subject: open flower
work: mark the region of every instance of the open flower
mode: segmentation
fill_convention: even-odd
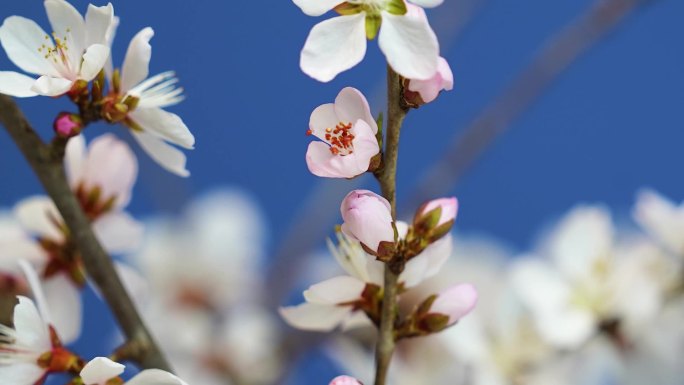
[[[329,331],[341,324],[346,328],[368,322],[367,314],[374,312],[382,289],[384,264],[363,250],[359,242],[342,233],[338,233],[339,245],[336,247],[329,241],[330,251],[347,274],[329,279],[314,285],[304,292],[305,303],[295,306],[281,308],[280,313],[287,322],[294,327],[306,330]],[[398,280],[401,287],[406,289],[416,286],[428,278],[437,274],[451,253],[452,240],[450,236],[446,236],[429,246],[421,253],[407,262],[406,266]],[[406,236],[408,225],[398,221],[397,226],[400,237]],[[359,309],[369,313],[364,314]]]
[[[70,91],[78,80],[91,81],[105,67],[110,54],[110,43],[116,24],[111,3],[101,8],[89,5],[85,20],[76,9],[64,0],[45,0],[44,4],[53,32],[49,35],[33,21],[19,16],[8,17],[0,28],[0,41],[11,61],[25,72],[40,76],[36,79],[16,72],[0,72],[0,93],[21,97],[27,97],[39,95],[50,96],[60,96]]]
[[[378,154],[380,150],[376,137],[378,127],[370,112],[370,108],[366,99],[362,93],[356,89],[348,87],[340,91],[334,103],[325,104],[318,107],[311,114],[308,134],[312,134],[322,140],[310,143],[306,155],[306,159],[309,170],[315,175],[323,177],[352,178],[368,171],[372,158]]]
[[[345,234],[359,241],[370,250],[378,253],[382,244],[389,243],[394,243],[395,239],[394,234],[393,222],[390,203],[385,199],[377,194],[367,190],[354,190],[345,197],[341,205],[341,212],[344,222],[341,228]]]
[[[163,109],[177,104],[183,100],[182,89],[175,86],[178,81],[173,72],[165,72],[148,78],[152,48],[149,43],[154,34],[153,29],[148,27],[136,34],[129,44],[120,76],[116,72],[112,78],[113,93],[105,99],[104,114],[109,122],[122,122],[129,127],[134,137],[148,155],[160,165],[169,171],[180,176],[190,176],[186,166],[186,156],[168,142],[187,149],[193,149],[195,138],[180,117]]]
[[[304,13],[311,16],[319,16],[333,9],[342,15],[319,23],[311,31],[301,53],[300,66],[305,73],[315,79],[324,82],[330,81],[340,73],[358,64],[365,57],[366,47],[366,39],[373,39],[379,33],[378,43],[390,66],[403,77],[411,79],[430,79],[437,70],[439,51],[439,44],[422,7],[433,7],[441,4],[442,0],[416,0],[410,1],[418,6],[406,3],[402,0],[351,0],[347,1],[331,0],[294,0]]]
[[[84,385],[105,385],[113,383],[124,383],[122,382],[110,381],[117,379],[125,371],[125,366],[103,357],[97,357],[86,364],[80,374],[82,380]],[[150,369],[142,371],[124,384],[131,385],[188,385],[184,381],[170,373],[157,369]]]
[[[453,89],[454,80],[452,71],[447,61],[441,56],[438,62],[437,70],[434,75],[430,78],[422,80],[416,79],[409,79],[404,91],[404,96],[408,103],[413,106],[419,106],[434,101],[442,90],[448,91]]]

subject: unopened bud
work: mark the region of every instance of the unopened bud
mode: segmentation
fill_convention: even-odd
[[[441,198],[430,201],[422,205],[418,210],[414,218],[413,224],[415,236],[425,240],[430,243],[434,242],[448,233],[452,227],[458,212],[458,200],[454,197],[449,198]]]
[[[65,112],[61,112],[54,121],[53,126],[55,133],[59,136],[63,138],[69,138],[80,134],[84,126],[82,120],[80,116],[76,114]]]
[[[415,315],[416,328],[424,333],[435,333],[453,325],[473,310],[477,304],[478,295],[475,287],[469,284],[458,284],[444,291],[438,295],[434,295],[425,300],[419,307]]]
[[[349,376],[339,376],[337,377],[331,381],[329,385],[363,385],[361,382],[354,378]]]
[[[423,105],[434,101],[442,90],[449,90],[453,89],[453,74],[447,62],[444,58],[440,57],[439,59],[436,73],[431,78],[424,80],[404,79],[404,101],[409,107],[417,108]]]

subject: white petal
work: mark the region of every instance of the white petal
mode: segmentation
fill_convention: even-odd
[[[64,166],[70,186],[74,189],[76,188],[83,178],[84,169],[86,168],[86,145],[85,138],[83,135],[79,135],[71,138],[68,142],[65,149]]]
[[[93,229],[104,248],[111,254],[120,254],[135,251],[141,244],[144,231],[144,227],[126,212],[112,212],[97,219],[93,224]]]
[[[187,385],[184,381],[177,377],[167,372],[157,369],[149,369],[141,372],[126,383],[126,385]]]
[[[24,260],[19,260],[19,264],[34,297],[41,317],[45,324],[52,324],[52,320],[50,312],[40,279],[36,270],[31,264]]]
[[[576,349],[586,342],[595,331],[597,326],[595,318],[587,311],[583,311],[579,309],[566,309],[566,311],[545,313],[538,316],[535,320],[540,333],[545,340],[558,347],[565,349]]]
[[[16,339],[17,343],[30,348],[33,351],[38,351],[44,350],[44,352],[51,350],[50,336],[45,322],[38,311],[33,301],[23,296],[18,296],[19,303],[15,306],[13,320],[16,333]]]
[[[55,97],[63,95],[71,89],[73,85],[73,81],[63,78],[59,77],[41,76],[33,85],[31,89],[33,91],[40,95],[47,96]]]
[[[109,199],[116,196],[116,206],[120,208],[126,206],[130,199],[131,192],[137,176],[138,168],[137,159],[128,144],[111,134],[105,134],[93,140],[90,144],[86,166],[79,182],[84,184],[86,188],[91,189],[97,187],[101,189],[103,199]]]
[[[371,127],[373,134],[376,134],[378,130],[377,124],[371,113],[368,102],[363,94],[357,89],[350,87],[345,87],[337,96],[334,104],[335,112],[339,120],[345,123],[354,123],[359,120],[363,121]]]
[[[102,44],[109,47],[113,39],[114,29],[116,25],[112,3],[99,7],[89,3],[85,18],[86,39],[85,46],[89,46],[93,44]]]
[[[361,298],[361,295],[365,288],[366,284],[358,279],[350,276],[339,276],[319,283],[312,286],[304,292],[304,296],[307,302],[321,304],[334,305],[357,300]]]
[[[63,343],[68,345],[76,341],[80,335],[82,326],[82,317],[83,307],[80,294],[80,289],[63,272],[42,282],[47,305],[50,310],[51,321]]]
[[[147,27],[136,34],[130,43],[127,51],[122,69],[121,78],[121,92],[125,93],[139,83],[147,78],[149,71],[149,64],[151,57],[151,47],[149,42],[154,35],[153,28]]]
[[[79,12],[70,4],[64,0],[45,0],[44,5],[53,31],[61,41],[66,37],[66,43],[68,47],[67,54],[69,58],[69,63],[74,69],[78,68],[85,45],[85,23],[83,18]]]
[[[406,15],[395,15],[382,11],[382,25],[379,35],[378,43],[389,64],[394,70],[405,78],[422,80],[431,78],[437,70],[439,54],[439,46],[436,36],[432,30],[422,9],[418,8],[418,12],[424,14],[413,17]]]
[[[419,6],[429,8],[438,6],[442,4],[444,0],[409,0],[410,2]]]
[[[179,176],[186,177],[190,175],[189,171],[186,168],[186,157],[184,153],[155,136],[144,132],[138,132],[132,131],[133,135],[146,153],[165,169]]]
[[[535,313],[546,312],[553,312],[569,303],[571,288],[566,281],[557,270],[553,269],[548,263],[531,258],[520,257],[512,266],[510,275],[513,288],[522,301]]]
[[[45,375],[45,369],[43,369],[34,363],[13,363],[12,365],[4,366],[0,366],[0,377],[3,381],[3,383],[15,385],[33,385]]]
[[[350,315],[352,308],[348,306],[334,306],[306,303],[296,306],[280,308],[279,311],[281,315],[287,323],[294,327],[305,330],[322,331],[330,331],[337,327],[346,318]]]
[[[184,123],[181,118],[174,114],[163,110],[159,108],[148,108],[144,109],[136,109],[128,115],[146,131],[177,145],[189,149],[193,148],[195,141],[194,137],[188,128]]]
[[[63,235],[59,228],[55,225],[55,221],[62,222],[62,218],[52,200],[45,196],[35,196],[33,197],[25,198],[16,205],[14,210],[14,214],[25,229],[39,236],[59,241],[63,239]]]
[[[37,93],[32,90],[32,87],[36,80],[36,79],[30,77],[19,73],[8,71],[0,71],[0,93],[16,97],[32,97],[38,95]]]
[[[451,254],[453,242],[452,237],[449,235],[442,238],[436,242],[430,245],[422,252],[417,256],[413,258],[406,264],[405,269],[400,276],[400,280],[407,287],[412,287],[417,285],[438,273]]]
[[[344,2],[340,0],[293,0],[294,4],[298,6],[306,15],[313,16],[319,16],[324,14],[331,10],[336,6]]]
[[[358,64],[364,58],[366,51],[365,11],[356,15],[336,17],[322,22],[313,27],[306,41],[301,53],[300,64],[302,71],[313,78],[322,82],[327,82],[333,79],[340,73]]]
[[[640,191],[637,198],[637,202],[633,210],[632,214],[637,223],[659,242],[675,254],[684,254],[684,206],[678,206],[668,199],[655,191],[648,189]]]
[[[110,359],[102,357],[97,357],[86,364],[80,374],[81,377],[85,385],[104,385],[109,380],[118,376],[124,372],[125,366],[110,360]]]
[[[94,44],[88,47],[83,57],[83,59],[79,75],[81,79],[88,81],[93,80],[104,67],[108,60],[109,59],[110,51],[109,47],[101,44]]]
[[[39,75],[47,75],[58,76],[58,73],[49,60],[44,57],[44,53],[37,51],[44,44],[51,47],[53,42],[48,42],[45,38],[47,35],[45,31],[33,21],[19,16],[11,16],[6,19],[0,29],[0,42],[5,50],[10,60],[21,69],[26,72]]]

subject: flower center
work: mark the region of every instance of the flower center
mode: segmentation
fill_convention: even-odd
[[[333,128],[325,128],[325,139],[330,145],[330,150],[332,154],[337,155],[345,156],[353,153],[353,141],[355,137],[351,132],[352,124],[340,122]]]
[[[52,32],[52,39],[54,44],[51,46],[47,44],[43,44],[38,48],[38,52],[44,55],[45,59],[52,62],[60,72],[65,71],[69,72],[71,69],[69,64],[68,53],[69,47],[67,41],[71,32],[71,28],[66,28],[66,34],[61,39],[56,32]],[[50,35],[45,35],[44,39],[49,43],[50,39]]]

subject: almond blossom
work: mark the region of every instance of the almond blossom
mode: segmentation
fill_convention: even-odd
[[[331,10],[338,12],[341,16],[321,22],[312,29],[301,52],[300,65],[304,73],[319,81],[327,82],[333,79],[340,73],[358,64],[366,54],[366,39],[373,39],[379,33],[378,43],[389,64],[394,70],[405,78],[426,80],[432,77],[438,69],[439,44],[422,7],[434,7],[442,3],[442,0],[413,0],[411,5],[403,0],[351,0],[347,1],[333,0],[292,0],[308,16],[320,16]]]
[[[33,196],[20,201],[14,209],[14,216],[23,231],[13,232],[14,236],[3,240],[4,247],[0,249],[0,260],[4,260],[3,265],[15,263],[20,259],[26,259],[33,264],[42,276],[48,302],[53,310],[53,320],[65,341],[74,341],[80,332],[80,316],[82,310],[79,290],[87,283],[81,259],[61,216],[51,199],[45,196]],[[140,243],[143,228],[123,208],[127,205],[137,173],[137,162],[132,152],[125,143],[108,134],[95,139],[87,150],[83,136],[72,138],[66,148],[65,163],[68,179],[87,216],[91,219],[97,237],[108,252],[115,254],[130,252]],[[73,315],[79,315],[75,321]]]
[[[378,131],[378,126],[371,114],[369,105],[363,94],[355,88],[348,87],[339,92],[334,103],[321,105],[312,112],[307,134],[315,136],[321,140],[310,143],[306,156],[307,166],[313,174],[321,177],[352,178],[368,171],[372,160],[380,151],[376,135]]]
[[[419,106],[423,104],[429,103],[435,100],[441,91],[449,91],[453,89],[454,80],[452,71],[446,59],[440,56],[438,63],[437,70],[431,78],[421,80],[419,79],[409,79],[404,92],[404,96],[408,103],[414,106]]]
[[[368,322],[366,316],[357,312],[372,304],[374,300],[381,297],[384,264],[363,250],[359,242],[342,233],[337,233],[339,244],[337,248],[329,241],[330,251],[347,274],[329,279],[314,285],[304,292],[305,303],[296,306],[280,308],[280,313],[289,324],[300,329],[323,331],[329,331],[342,324],[345,328]],[[452,236],[446,236],[429,246],[421,253],[407,262],[404,272],[399,277],[400,286],[406,289],[416,286],[428,278],[437,274],[444,263],[451,253]],[[408,232],[408,224],[398,221],[397,226],[401,238]]]
[[[185,177],[190,176],[186,166],[186,156],[168,142],[187,149],[193,149],[195,138],[180,117],[163,109],[175,105],[183,100],[182,89],[175,86],[178,81],[173,72],[165,72],[148,78],[152,49],[149,42],[154,35],[153,29],[148,27],[136,34],[129,45],[120,74],[116,72],[112,75],[111,84],[114,92],[105,99],[104,114],[110,122],[121,122],[129,127],[134,137],[149,156],[162,167],[175,174]]]
[[[0,71],[0,93],[21,97],[29,97],[38,95],[51,96],[60,96],[72,90],[78,81],[92,81],[104,67],[109,59],[111,42],[116,24],[112,4],[101,7],[89,5],[85,18],[71,5],[64,0],[45,0],[44,4],[53,32],[49,35],[33,21],[19,16],[8,17],[0,28],[0,41],[8,56],[15,65],[29,74],[38,75],[38,79],[16,72]]]
[[[157,369],[148,369],[142,371],[126,382],[120,381],[119,376],[125,371],[125,366],[104,357],[97,357],[86,364],[80,374],[83,385],[106,385],[116,383],[131,385],[187,385],[187,383],[174,375],[165,371]]]
[[[680,256],[684,256],[684,204],[677,204],[656,192],[652,190],[643,190],[638,195],[637,201],[633,211],[633,216],[637,223],[665,248],[676,255]]]
[[[371,251],[378,253],[382,244],[394,244],[395,238],[390,204],[386,199],[371,191],[367,190],[354,190],[344,198],[340,209],[344,222],[341,228],[345,234],[359,241]]]

